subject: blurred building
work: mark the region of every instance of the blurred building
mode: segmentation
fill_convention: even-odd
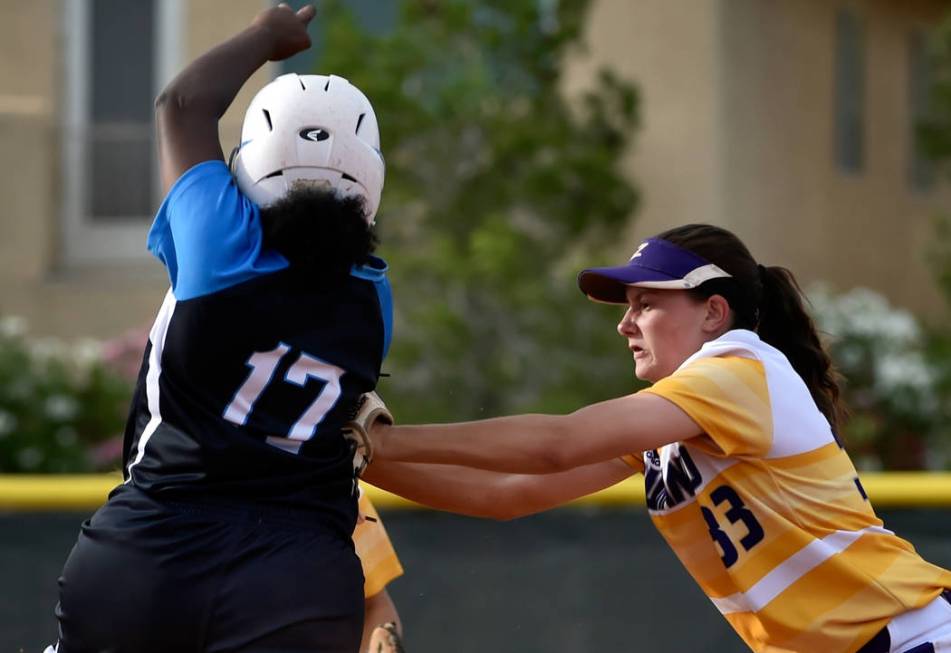
[[[145,252],[145,237],[152,215],[160,202],[152,125],[153,97],[187,60],[242,28],[266,3],[261,0],[39,0],[27,3],[0,2],[0,194],[5,204],[0,216],[0,315],[22,315],[35,333],[67,336],[112,336],[152,320],[168,283],[162,266]],[[222,125],[224,147],[238,138],[243,110],[251,96],[243,91]],[[259,73],[254,88],[266,81],[265,72]]]
[[[590,56],[573,67],[573,82],[582,86],[600,64],[610,64],[641,87],[643,127],[630,158],[630,168],[645,195],[642,209],[632,227],[629,250],[640,238],[684,222],[711,222],[735,230],[764,265],[788,265],[805,284],[824,279],[840,290],[862,285],[885,292],[894,303],[933,315],[944,308],[924,259],[936,214],[951,211],[951,195],[915,146],[912,128],[924,111],[928,76],[925,35],[951,7],[943,0],[602,0],[596,4],[589,25]]]
[[[644,124],[628,163],[645,196],[629,241],[688,220],[713,222],[738,231],[764,263],[792,266],[805,281],[827,279],[840,289],[864,284],[883,291],[900,304],[927,312],[939,303],[923,258],[934,214],[951,206],[951,196],[913,146],[912,126],[922,110],[927,79],[924,33],[937,23],[947,4],[939,0],[595,0],[588,33],[589,52],[571,63],[569,91],[583,87],[598,65],[608,64],[641,86]],[[153,97],[186,61],[242,27],[267,3],[262,0],[38,0],[28,3],[0,2],[0,190],[5,204],[0,216],[0,315],[23,315],[37,334],[108,337],[150,321],[168,284],[162,267],[145,252],[144,237],[159,198],[151,120]],[[222,134],[225,154],[237,139],[242,112],[251,95],[245,90],[224,120]],[[248,87],[255,88],[280,70],[275,66],[261,72]]]

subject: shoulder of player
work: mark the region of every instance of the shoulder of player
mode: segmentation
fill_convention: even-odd
[[[363,279],[372,281],[376,281],[384,279],[388,270],[388,265],[385,260],[379,257],[371,255],[366,263],[359,265],[354,265],[351,270],[351,275]]]
[[[209,159],[198,163],[189,168],[179,177],[175,181],[169,189],[165,201],[173,200],[192,188],[197,184],[219,183],[224,186],[235,182],[224,161],[213,159]]]

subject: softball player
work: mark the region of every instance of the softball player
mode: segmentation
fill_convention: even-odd
[[[372,225],[382,189],[384,169],[375,114],[364,94],[340,77],[284,75],[266,86],[251,101],[229,170],[218,141],[217,124],[242,85],[264,62],[284,59],[310,46],[305,26],[314,16],[313,6],[296,12],[283,5],[262,11],[245,30],[196,59],[159,95],[156,111],[162,182],[167,194],[148,236],[148,247],[166,266],[172,284],[151,330],[131,408],[124,444],[124,481],[83,528],[60,577],[58,653],[109,651],[119,653],[241,651],[357,652],[360,643],[364,608],[363,577],[351,537],[358,514],[353,452],[341,432],[360,395],[375,387],[390,339],[391,305],[384,261],[373,257]]]
[[[450,425],[372,427],[373,457],[365,479],[395,492],[440,508],[479,515],[510,517],[543,509],[612,484],[636,471],[644,474],[649,515],[692,576],[750,649],[757,652],[846,653],[922,653],[951,650],[951,573],[927,562],[877,518],[849,457],[834,435],[840,414],[835,373],[803,305],[793,275],[783,268],[760,266],[735,235],[713,226],[687,225],[643,242],[626,265],[586,270],[578,277],[581,290],[592,300],[628,306],[618,328],[632,355],[636,376],[653,384],[642,392],[585,407],[567,416],[524,415]]]
[[[361,563],[364,575],[365,614],[363,634],[360,649],[361,653],[402,653],[401,635],[402,627],[397,610],[386,588],[389,583],[403,574],[403,569],[381,520],[377,512],[365,492],[361,491],[358,506],[360,516],[353,534],[355,548]]]

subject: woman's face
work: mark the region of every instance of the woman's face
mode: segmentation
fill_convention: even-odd
[[[699,350],[703,343],[718,336],[711,328],[711,313],[708,301],[699,301],[683,290],[656,290],[630,287],[627,291],[628,308],[617,327],[618,333],[627,340],[628,346],[633,355],[636,377],[652,383],[672,374],[689,356]]]

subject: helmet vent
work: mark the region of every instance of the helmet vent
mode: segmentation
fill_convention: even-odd
[[[262,111],[265,119],[267,123],[269,131],[273,131],[273,127],[271,118],[268,110],[264,109]]]
[[[330,83],[330,78],[328,77],[327,81],[324,88],[324,91],[328,91]]]
[[[283,175],[283,171],[279,170],[274,172],[273,172],[265,176],[263,179],[267,179]]]
[[[299,76],[298,75],[298,80],[302,88],[302,89],[306,91],[307,89],[302,78]]]
[[[348,174],[344,173],[341,174],[342,179],[349,180],[347,181],[357,182],[357,180],[353,177]]]
[[[366,114],[367,113],[361,113],[359,116],[356,127],[355,133],[359,133],[359,130],[362,123]]]

